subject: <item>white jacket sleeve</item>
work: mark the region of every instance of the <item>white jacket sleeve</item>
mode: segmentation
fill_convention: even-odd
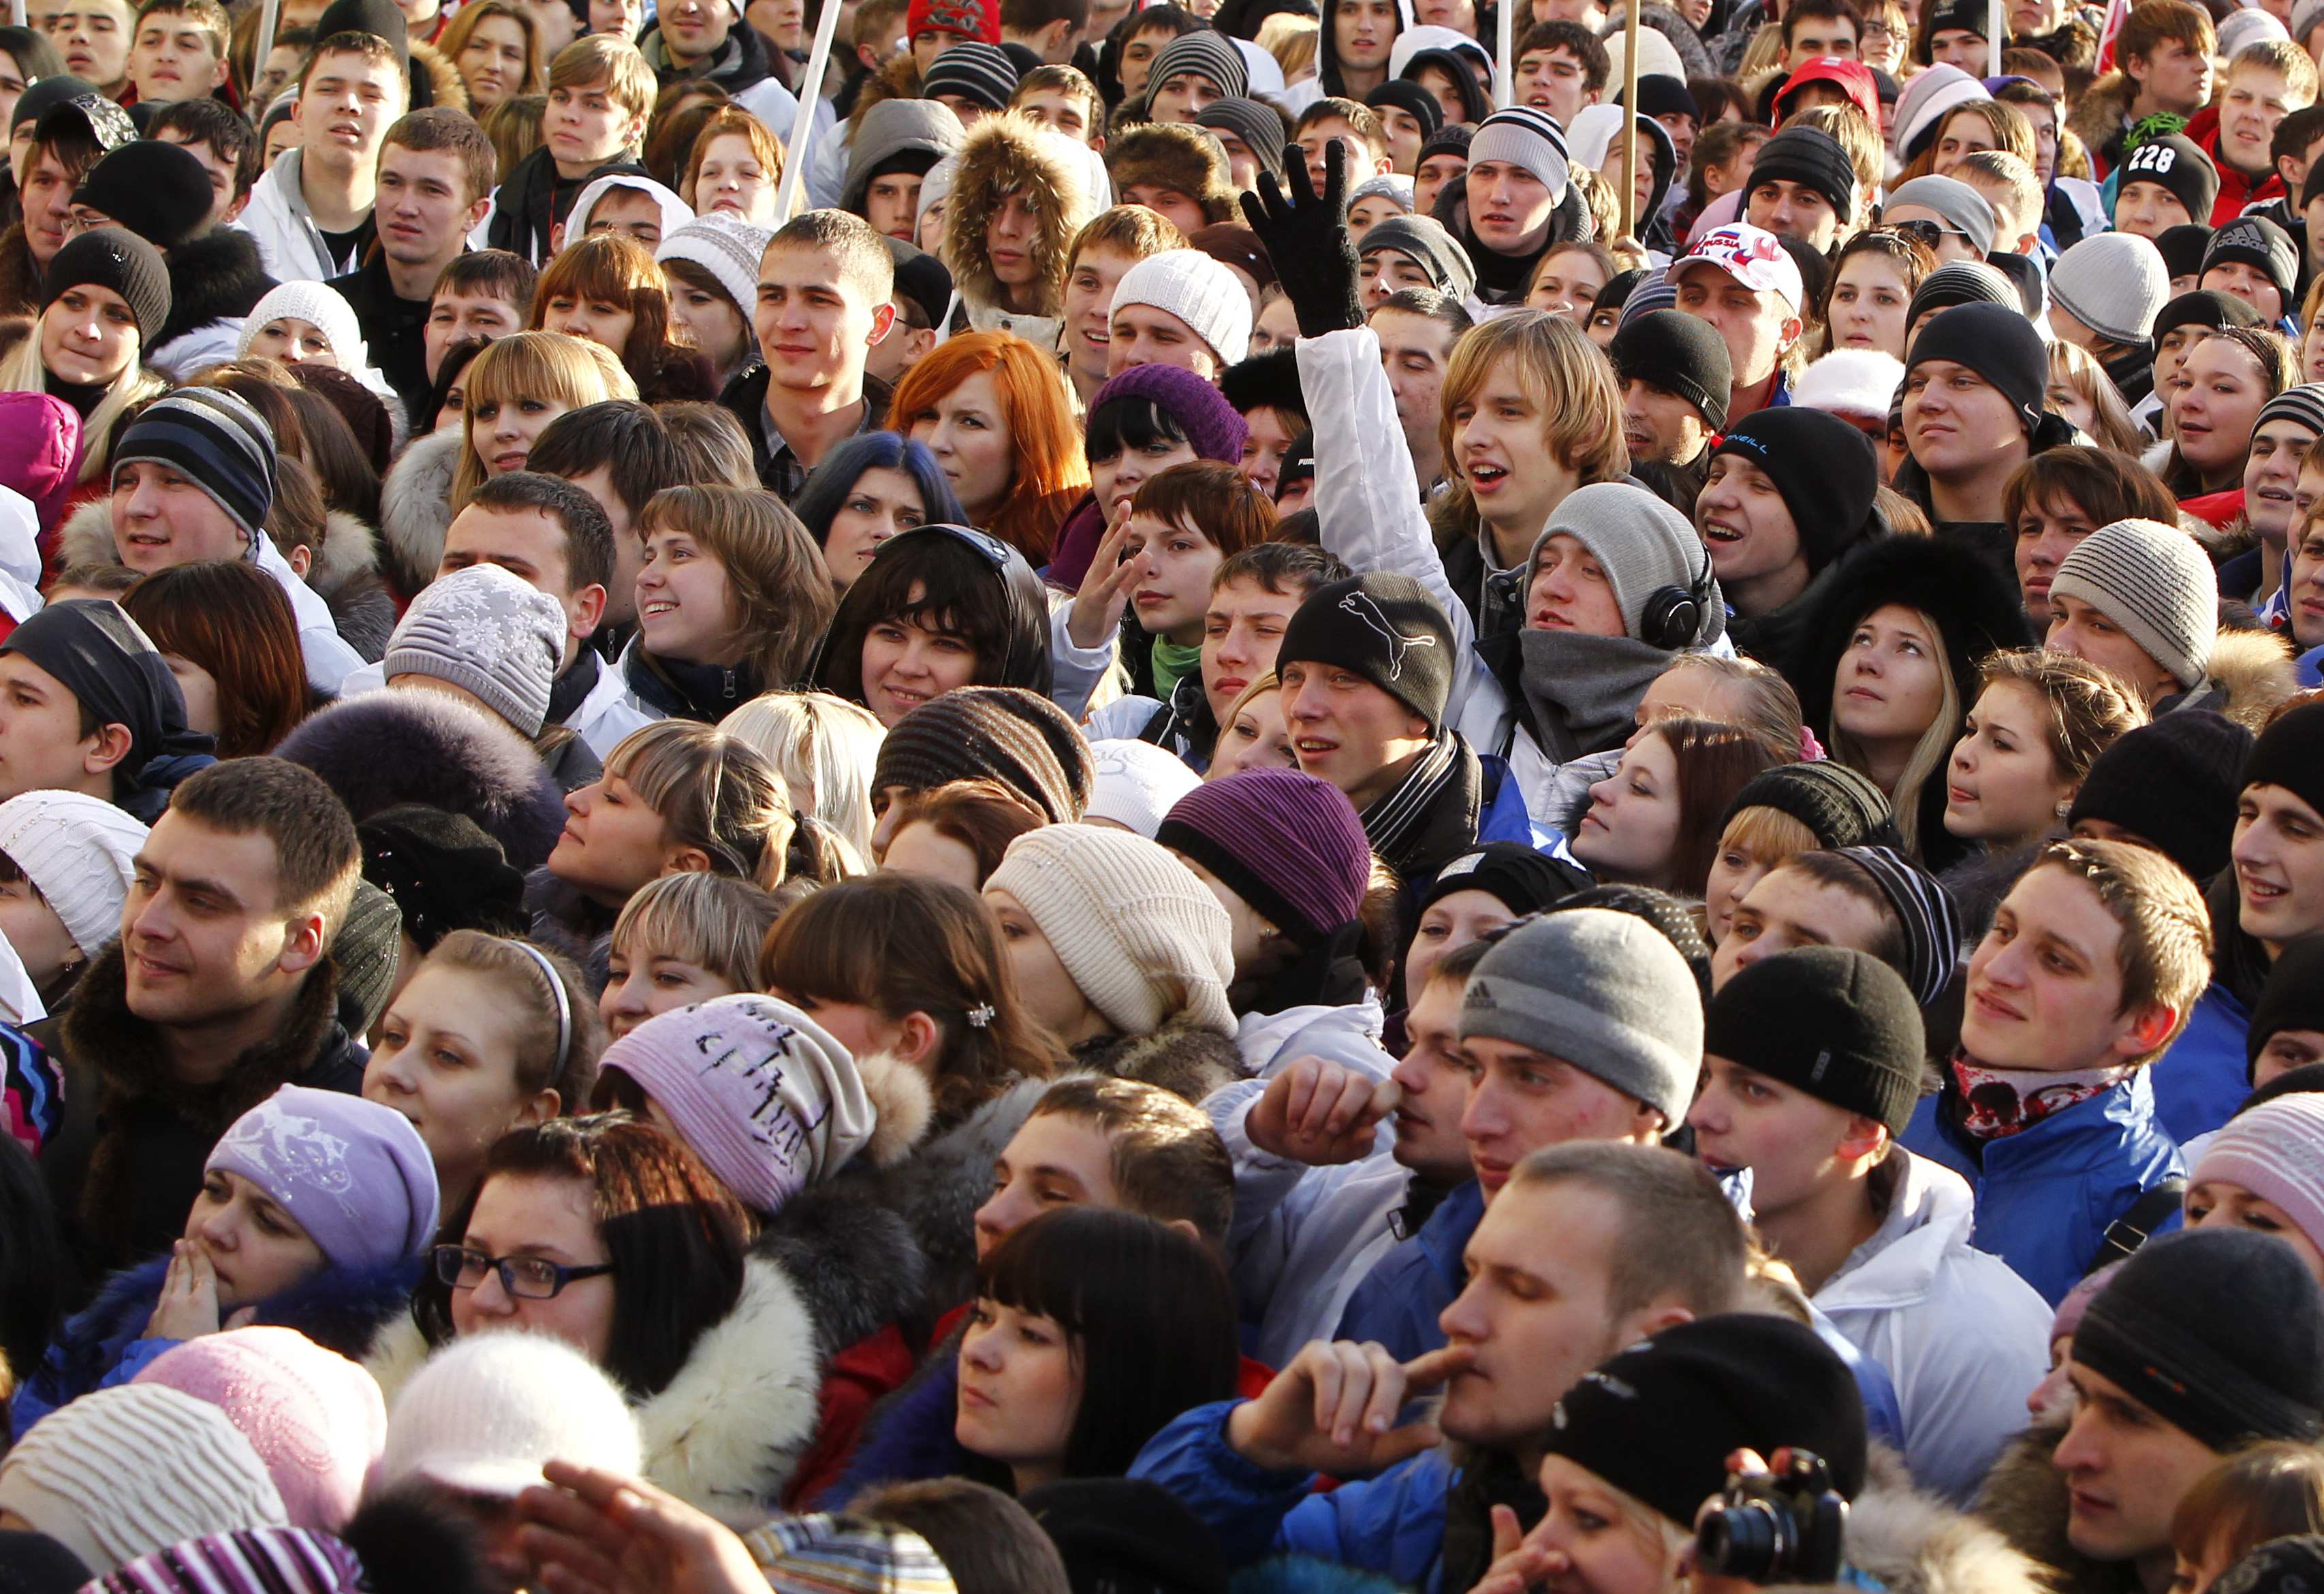
[[[1078,723],[1084,717],[1091,696],[1116,659],[1116,644],[1110,637],[1094,649],[1085,650],[1074,643],[1068,628],[1070,603],[1052,608],[1050,618],[1051,641],[1052,701]]]

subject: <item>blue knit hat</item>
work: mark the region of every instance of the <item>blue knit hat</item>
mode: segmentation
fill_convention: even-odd
[[[149,404],[124,431],[110,465],[115,482],[131,463],[149,461],[178,473],[216,502],[249,538],[248,550],[254,557],[275,492],[277,443],[266,420],[249,402],[223,389],[182,387]]]

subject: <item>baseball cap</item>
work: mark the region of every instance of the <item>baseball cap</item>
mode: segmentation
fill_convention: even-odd
[[[1705,263],[1752,290],[1776,292],[1794,311],[1800,309],[1806,296],[1799,267],[1774,233],[1740,222],[1711,230],[1670,270],[1674,281]]]

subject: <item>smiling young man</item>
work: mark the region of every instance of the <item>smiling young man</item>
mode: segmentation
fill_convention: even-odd
[[[658,92],[654,72],[634,45],[605,35],[588,35],[566,47],[549,64],[548,98],[542,122],[543,144],[509,170],[495,193],[486,237],[493,247],[511,250],[538,266],[551,254],[551,232],[567,219],[582,189],[600,176],[648,174],[634,156]]]
[[[1113,294],[1123,276],[1141,260],[1167,250],[1185,248],[1185,235],[1158,213],[1145,206],[1120,205],[1100,214],[1083,227],[1068,247],[1061,335],[1066,374],[1084,408],[1108,378]]]
[[[2123,161],[2126,134],[2139,121],[2160,113],[2190,119],[2210,101],[2217,37],[2209,13],[2186,0],[2147,0],[2130,8],[2114,43],[2118,69],[2082,93],[2069,121],[2091,154],[2094,179],[2101,179]]]
[[[1805,291],[1798,265],[1773,233],[1749,224],[1734,224],[1709,231],[1669,272],[1678,309],[1710,323],[1725,340],[1729,358],[1731,383],[1726,409],[1729,421],[1738,420],[1759,409],[1789,402],[1786,358],[1801,337]]]
[[[1968,963],[1960,1048],[1947,1065],[1941,1092],[1923,1099],[1903,1138],[1908,1148],[1961,1172],[1976,1191],[1975,1244],[2006,1262],[2054,1304],[2097,1262],[2110,1225],[2132,1212],[2153,1185],[2185,1173],[2177,1147],[2157,1120],[2149,1065],[2176,1039],[2209,977],[2210,919],[2192,882],[2163,855],[2125,843],[2076,841],[2050,843],[2008,893]]]
[[[1920,499],[1940,534],[1965,542],[2015,581],[2015,534],[2006,523],[2006,488],[2014,473],[2035,452],[2070,440],[2070,428],[2044,410],[2049,355],[2040,335],[2015,307],[1978,302],[1947,308],[1928,321],[1913,344],[1904,390],[1903,419],[1907,448],[1923,481],[1903,489]]]
[[[353,823],[338,797],[310,770],[261,756],[216,764],[180,782],[139,852],[121,915],[120,939],[94,959],[54,1033],[51,1052],[65,1060],[68,1107],[65,1121],[42,1148],[42,1169],[83,1263],[106,1268],[155,1254],[180,1233],[212,1144],[244,1105],[288,1083],[353,1093],[360,1088],[364,1053],[338,1024],[331,946],[346,917],[362,860]]]
[[[1248,355],[1251,318],[1250,297],[1227,266],[1205,253],[1191,247],[1165,250],[1140,260],[1121,275],[1115,287],[1109,314],[1107,367],[1109,378],[1143,364],[1185,368],[1213,382]]]
[[[401,51],[374,34],[348,32],[320,41],[300,74],[293,119],[300,132],[300,147],[282,152],[254,185],[249,203],[235,225],[255,236],[268,273],[281,281],[327,281],[353,272],[375,237],[374,211],[380,147],[388,127],[406,112],[409,97],[408,69]]]

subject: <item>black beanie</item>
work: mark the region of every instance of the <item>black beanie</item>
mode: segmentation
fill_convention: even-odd
[[[2150,337],[2158,345],[2168,333],[2187,326],[2214,329],[2259,325],[2259,311],[2246,300],[2216,290],[2200,290],[2183,293],[2167,302],[2157,315]]]
[[[1246,417],[1256,409],[1268,408],[1305,418],[1308,410],[1299,375],[1295,349],[1287,347],[1264,351],[1227,367],[1219,377],[1220,391],[1229,406]]]
[[[1664,73],[1644,73],[1638,79],[1638,115],[1657,119],[1668,115],[1680,115],[1700,119],[1702,113],[1684,78]],[[1622,105],[1622,97],[1617,93],[1613,103]]]
[[[1302,603],[1286,625],[1276,657],[1278,675],[1293,663],[1316,663],[1345,670],[1373,684],[1426,721],[1432,733],[1443,726],[1457,664],[1452,632],[1441,607],[1416,578],[1391,573],[1368,573],[1321,586]]]
[[[2137,181],[2150,181],[2164,187],[2182,204],[2192,225],[2209,225],[2220,184],[2218,172],[2198,144],[2180,133],[2145,141],[2126,158],[2120,169],[2116,193]]]
[[[172,299],[167,267],[153,245],[131,232],[115,226],[85,232],[69,240],[52,258],[42,283],[41,308],[43,311],[70,287],[90,284],[119,294],[137,321],[142,346],[148,346],[168,319]]]
[[[2324,1435],[2324,1292],[2292,1248],[2273,1237],[2238,1229],[2208,1229],[2151,1239],[2129,1258],[2090,1303],[2072,1339],[2072,1360],[2115,1383],[2133,1400],[2210,1449],[2224,1454],[2254,1440],[2278,1439],[2313,1442]]]
[[[1704,1050],[1831,1105],[1882,1123],[1893,1138],[1902,1134],[1915,1108],[1926,1041],[1921,1013],[1914,994],[1895,971],[1868,954],[1833,946],[1809,946],[1782,953],[1743,967],[1715,993],[1706,1011]]]
[[[2211,229],[2207,224],[2183,224],[2168,228],[2154,241],[2157,250],[2162,254],[2169,279],[2199,276],[2202,268],[2202,258],[2210,240]]]
[[[407,63],[409,60],[409,32],[405,15],[392,0],[334,0],[316,21],[315,39],[318,44],[341,32],[353,32],[371,34],[390,44]]]
[[[2287,943],[2272,965],[2259,1000],[2254,1005],[2246,1038],[2247,1062],[2254,1064],[2270,1038],[2282,1029],[2324,1031],[2324,935],[2309,935]]]
[[[1888,799],[1869,779],[1835,760],[1820,759],[1777,765],[1753,777],[1741,787],[1720,818],[1721,830],[1746,808],[1768,807],[1794,818],[1812,833],[1820,850],[1870,845],[1900,846]]]
[[[2068,826],[2093,819],[2117,825],[2168,857],[2198,882],[2207,882],[2227,866],[2245,765],[2255,742],[2249,731],[2218,714],[2190,710],[2170,714],[2123,734],[2101,751],[2088,771],[2068,815]]]
[[[1592,317],[1610,308],[1618,309],[1626,306],[1631,295],[1646,280],[1650,273],[1644,268],[1634,268],[1615,273],[1594,296],[1592,303]]]
[[[1439,872],[1419,902],[1420,912],[1448,896],[1467,890],[1485,891],[1519,917],[1543,911],[1591,883],[1586,871],[1519,842],[1491,842],[1451,861]]]
[[[1854,167],[1845,149],[1831,136],[1812,127],[1793,126],[1777,133],[1761,145],[1750,169],[1749,185],[1778,180],[1800,184],[1826,197],[1844,224],[1856,208],[1857,183]]]
[[[2280,714],[2258,738],[2244,769],[2243,785],[2272,784],[2282,787],[2320,814],[2324,814],[2324,702],[2311,702]]]
[[[2238,263],[2249,264],[2266,273],[2276,287],[2289,314],[2293,305],[2299,270],[2299,250],[2285,230],[2262,216],[2244,215],[2214,231],[2202,258],[2201,270],[2206,272],[2218,264]]]
[[[452,930],[466,928],[499,935],[522,935],[528,921],[522,905],[524,874],[508,862],[500,843],[468,817],[426,805],[406,804],[383,810],[357,825],[363,852],[363,878],[394,899],[401,914],[401,928],[425,954]]]
[[[98,88],[74,76],[60,74],[42,78],[28,87],[18,99],[10,117],[11,131],[29,121],[37,125],[40,118],[57,106],[87,96],[102,97]]]
[[[1437,155],[1452,154],[1467,159],[1475,128],[1466,124],[1448,124],[1439,128],[1424,144],[1417,158],[1416,166]]]
[[[161,250],[170,250],[208,230],[213,197],[207,170],[189,148],[170,143],[141,138],[104,155],[84,175],[73,198]]]
[[[1961,364],[1982,377],[2009,401],[2030,436],[2043,421],[2049,364],[2047,346],[2030,321],[2016,308],[1975,302],[1944,309],[1925,325],[1912,346],[1910,368],[1929,361],[1944,360]]]
[[[1683,1527],[1727,1482],[1726,1458],[1738,1449],[1751,1449],[1766,1458],[1783,1446],[1812,1451],[1829,1465],[1834,1488],[1852,1500],[1866,1485],[1868,1440],[1862,1402],[1852,1373],[1812,1328],[1767,1313],[1738,1312],[1678,1323],[1611,1359],[1580,1380],[1558,1403],[1544,1452],[1564,1457]]]
[[[1069,1479],[1037,1486],[1021,1496],[1020,1504],[1058,1549],[1074,1590],[1104,1589],[1111,1594],[1227,1594],[1230,1572],[1216,1539],[1205,1523],[1171,1492],[1149,1480],[1114,1477]]]
[[[1989,11],[1984,0],[1935,0],[1924,14],[1928,33],[1932,38],[1938,31],[1955,30],[1970,32],[1979,38],[1988,37],[1990,30]]]
[[[1745,458],[1770,478],[1790,511],[1811,576],[1818,574],[1863,536],[1880,483],[1877,459],[1867,434],[1835,415],[1816,409],[1793,406],[1757,410],[1724,436],[1713,452]]]
[[[1374,88],[1362,102],[1374,110],[1393,106],[1413,115],[1420,124],[1424,142],[1443,125],[1443,108],[1434,95],[1416,82],[1401,78],[1391,78]]]
[[[1608,350],[1618,381],[1640,380],[1683,398],[1697,409],[1707,427],[1715,434],[1725,428],[1732,380],[1730,357],[1723,336],[1702,318],[1671,309],[1648,312],[1620,326]]]

